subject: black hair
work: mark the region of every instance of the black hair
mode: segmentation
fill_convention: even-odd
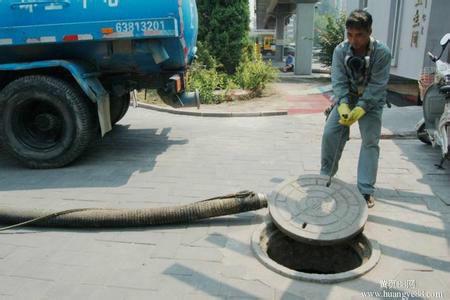
[[[367,31],[370,31],[372,26],[372,18],[371,14],[364,10],[362,10],[358,9],[351,12],[346,21],[346,29],[352,28],[359,29],[363,29]]]

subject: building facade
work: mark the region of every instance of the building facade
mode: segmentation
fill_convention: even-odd
[[[440,52],[441,48],[439,42],[443,35],[450,32],[450,0],[347,0],[345,7],[348,13],[354,9],[365,9],[372,14],[374,20],[373,29],[373,36],[377,39],[387,44],[391,50],[393,55],[391,71],[391,75],[417,80],[425,67],[431,67],[432,63],[427,54],[429,50],[436,55]],[[443,55],[444,60],[449,60],[449,54],[448,52]]]

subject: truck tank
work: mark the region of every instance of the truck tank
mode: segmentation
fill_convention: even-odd
[[[185,68],[194,57],[197,32],[197,13],[195,0],[171,0],[157,1],[135,0],[131,1],[119,0],[96,1],[92,0],[0,0],[0,48],[2,52],[0,63],[25,62],[52,59],[79,59],[93,64],[101,71],[121,72],[126,71],[146,73]]]
[[[126,114],[130,101],[130,90],[146,88],[158,89],[164,100],[173,105],[183,105],[189,102],[198,104],[198,94],[188,95],[184,93],[185,73],[195,56],[198,27],[196,0],[0,0],[0,140],[7,150],[28,166],[34,168],[51,168],[63,166],[73,161],[86,149],[99,130],[103,135]]]

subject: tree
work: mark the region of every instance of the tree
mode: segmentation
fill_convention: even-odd
[[[332,4],[330,0],[322,0],[317,3],[317,9],[315,14],[314,25],[314,47],[320,47],[319,37],[320,33],[325,31],[328,17],[340,18],[340,13],[336,6]]]
[[[345,26],[346,16],[343,14],[336,18],[336,17],[332,15],[328,15],[326,18],[326,24],[325,29],[319,32],[319,42],[320,48],[319,59],[323,64],[327,66],[331,66],[332,62],[333,53],[336,46],[340,44],[344,40],[345,30]]]
[[[226,72],[230,74],[234,73],[240,61],[241,54],[243,49],[249,42],[249,5],[248,0],[198,0],[197,2],[199,13],[199,41],[202,41],[212,55],[217,59],[219,63]]]
[[[214,4],[215,6],[215,1],[203,0],[196,0],[197,4],[199,20],[198,37],[198,41],[205,43],[207,39],[207,35],[209,31],[210,26],[209,26],[213,9]]]
[[[318,3],[317,8],[317,13],[320,15],[338,15],[338,11],[336,7],[332,4],[330,0],[322,0]]]

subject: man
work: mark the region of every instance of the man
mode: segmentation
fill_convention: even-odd
[[[369,208],[373,207],[375,203],[373,195],[377,174],[379,154],[379,143],[381,128],[382,113],[386,100],[391,58],[390,50],[384,45],[371,37],[372,29],[372,17],[368,12],[361,10],[355,10],[349,16],[346,21],[347,39],[334,49],[331,74],[333,90],[336,102],[329,116],[325,126],[322,140],[321,165],[321,174],[328,176],[333,175],[337,172],[339,160],[346,142],[349,138],[350,126],[358,121],[362,139],[357,172],[357,181],[358,189],[364,197]]]
[[[294,53],[295,52],[290,51],[286,59],[285,66],[281,68],[281,71],[284,72],[290,72],[294,71],[295,60]]]

